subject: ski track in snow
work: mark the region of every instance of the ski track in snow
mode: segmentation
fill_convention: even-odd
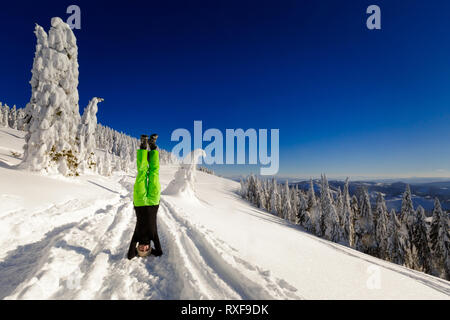
[[[191,224],[183,210],[162,198],[158,216],[159,233],[164,255],[160,257],[151,256],[145,259],[136,258],[130,261],[125,258],[136,221],[132,203],[133,177],[123,176],[119,181],[122,187],[119,194],[106,201],[86,203],[73,200],[27,215],[21,210],[0,216],[1,225],[12,226],[20,237],[20,242],[3,240],[8,249],[0,264],[0,299],[302,299],[296,293],[296,289],[283,280],[272,277],[270,273],[239,258],[235,250],[213,236],[211,232],[200,226]]]

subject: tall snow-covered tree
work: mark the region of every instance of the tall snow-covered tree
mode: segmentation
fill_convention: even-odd
[[[342,212],[342,225],[341,225],[343,232],[343,236],[345,239],[349,239],[349,225],[351,205],[350,206],[351,198],[349,192],[349,178],[347,178],[345,182],[343,193],[343,198],[342,203],[343,201],[342,207],[343,205]]]
[[[282,201],[282,206],[281,217],[284,219],[289,219],[289,218],[291,214],[291,206],[290,199],[291,201],[290,190],[289,185],[287,179],[286,181],[283,190],[282,194],[282,198],[281,203]]]
[[[298,207],[297,211],[296,224],[298,224],[304,227],[308,219],[307,214],[308,206],[307,199],[303,193],[304,192],[299,191],[298,194]]]
[[[414,261],[412,231],[414,227],[416,220],[416,213],[413,207],[412,197],[410,187],[408,184],[403,195],[400,217],[400,221],[401,227],[399,235],[404,246],[405,250],[405,265],[410,268],[414,268]]]
[[[264,193],[266,206],[266,210],[269,212],[271,212],[271,184],[270,184],[268,179],[265,179],[264,184]]]
[[[1,125],[5,127],[9,127],[9,122],[10,110],[9,106],[5,104],[5,105],[2,106],[2,108],[0,108],[0,110],[2,113],[2,121]]]
[[[336,209],[333,203],[332,197],[330,193],[329,185],[327,179],[325,175],[322,175],[321,192],[321,207],[320,232],[322,236],[326,239],[331,241],[338,242],[341,240],[340,226],[338,220]]]
[[[357,198],[354,194],[351,199],[350,205],[349,220],[349,235],[348,237],[350,246],[353,248],[357,247],[356,246],[356,218],[360,215],[359,211],[360,211]]]
[[[425,221],[425,211],[422,206],[418,206],[416,216],[415,222],[412,229],[412,246],[413,268],[420,271],[427,273],[432,273],[432,256],[431,251],[429,245],[427,225]]]
[[[273,177],[272,182],[272,192],[271,203],[272,213],[278,215],[279,215],[282,209],[281,198],[281,197],[278,190],[278,186],[276,181]]]
[[[366,188],[360,191],[360,199],[359,203],[360,207],[358,216],[356,216],[355,225],[355,246],[357,250],[373,255],[377,254],[376,253],[376,247],[375,232],[373,220],[373,215],[370,202],[370,197]]]
[[[297,223],[297,215],[299,208],[299,193],[298,186],[294,186],[296,187],[293,187],[290,193],[290,203],[291,209],[289,217],[289,221],[293,223]]]
[[[389,220],[387,230],[387,244],[386,255],[388,260],[395,263],[402,265],[404,263],[404,259],[405,253],[404,244],[402,243],[402,239],[399,233],[400,231],[400,223],[397,217],[396,213],[394,209],[392,209],[389,215]]]
[[[382,259],[386,259],[387,243],[388,239],[387,238],[387,230],[389,221],[388,218],[388,213],[386,203],[383,195],[380,191],[377,196],[376,207],[376,213],[377,221],[375,229],[375,235],[377,246],[378,251],[377,252],[377,256]]]
[[[308,193],[308,200],[307,205],[308,203],[308,209],[313,208],[316,204],[316,198],[314,188],[314,184],[312,178],[310,180],[310,185]]]
[[[96,115],[98,110],[98,103],[104,100],[100,98],[94,97],[89,103],[87,107],[84,110],[78,132],[79,148],[79,152],[81,163],[80,167],[83,170],[87,169],[94,170],[96,165],[95,158],[95,151],[96,147],[95,132],[97,125],[97,119]]]
[[[110,176],[112,172],[112,168],[111,157],[110,153],[106,152],[103,158],[102,175],[106,176]]]
[[[430,246],[432,251],[433,259],[433,263],[437,273],[441,277],[450,280],[450,234],[449,236],[450,228],[448,214],[445,214],[442,209],[439,199],[435,198],[432,220],[429,236],[430,242]]]
[[[400,221],[401,223],[405,223],[405,225],[408,225],[408,222],[406,220],[412,217],[412,221],[414,216],[415,212],[413,205],[412,196],[410,188],[410,187],[407,183],[406,188],[404,194],[403,193],[402,203],[400,215]]]
[[[305,222],[305,226],[307,230],[314,234],[320,235],[320,217],[321,216],[320,209],[320,205],[317,204],[317,200],[315,194],[314,188],[314,184],[312,178],[310,180],[310,184],[307,196],[307,217]]]
[[[36,171],[56,171],[66,175],[76,175],[78,163],[78,148],[76,140],[78,127],[80,120],[78,101],[78,63],[77,59],[78,51],[75,37],[70,27],[59,18],[52,18],[51,23],[51,28],[48,35],[41,26],[36,25],[35,32],[37,39],[36,51],[32,71],[32,77],[30,82],[32,90],[31,98],[25,109],[29,119],[28,130],[25,140],[23,167]]]
[[[10,110],[9,117],[9,127],[17,130],[17,109],[15,104]]]
[[[256,178],[255,193],[255,199],[256,205],[260,208],[264,209],[266,207],[265,198],[264,194],[263,187],[262,183],[260,179]]]
[[[341,229],[342,231],[342,227],[344,219],[344,200],[342,192],[340,187],[338,187],[335,204],[337,216],[338,216],[338,222]]]
[[[3,106],[1,101],[0,104],[0,126],[3,126]]]

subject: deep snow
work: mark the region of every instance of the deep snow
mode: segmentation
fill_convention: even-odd
[[[320,239],[272,215],[253,207],[238,196],[239,183],[200,172],[196,172],[195,201],[190,193],[177,193],[162,195],[158,223],[164,256],[129,261],[125,258],[135,221],[132,203],[133,174],[116,174],[109,177],[87,175],[71,179],[43,176],[19,170],[14,167],[21,161],[12,155],[11,150],[22,154],[23,132],[0,127],[0,298],[9,299],[341,299],[450,299],[450,282],[374,258],[343,246]],[[179,166],[161,166],[161,184],[163,190],[174,178]]]

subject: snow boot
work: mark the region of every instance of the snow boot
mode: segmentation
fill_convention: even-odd
[[[152,134],[150,137],[150,139],[148,143],[150,150],[155,150],[157,148],[156,143],[156,139],[157,141],[158,135],[156,134]]]
[[[144,150],[148,150],[149,149],[149,145],[148,136],[146,135],[141,135],[140,142],[141,142],[140,147],[140,149]]]

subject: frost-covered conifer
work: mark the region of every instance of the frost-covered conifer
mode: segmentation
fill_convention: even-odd
[[[281,197],[278,191],[278,186],[276,181],[274,177],[272,180],[272,188],[271,203],[272,213],[278,215],[281,211],[282,208],[281,203]]]
[[[414,268],[413,240],[412,232],[416,221],[416,213],[413,206],[411,191],[408,184],[405,191],[403,195],[401,211],[400,216],[400,223],[401,227],[399,235],[404,246],[405,252],[405,265],[410,268]]]
[[[397,217],[396,213],[394,209],[392,209],[389,215],[389,218],[387,230],[387,244],[386,255],[388,260],[395,263],[402,265],[404,263],[405,255],[405,250],[404,245],[402,242],[402,238],[400,234],[400,223]]]
[[[78,65],[77,58],[78,50],[75,37],[70,27],[59,18],[52,18],[51,23],[51,28],[48,35],[41,26],[36,25],[35,32],[37,39],[36,49],[32,72],[31,84],[32,92],[30,101],[25,108],[28,118],[28,132],[25,138],[24,157],[22,166],[34,171],[60,172],[64,175],[76,175],[78,164],[78,146],[76,140],[80,119],[78,101]]]
[[[298,196],[298,207],[296,220],[296,224],[298,224],[304,227],[308,219],[308,212],[307,214],[308,206],[307,199],[303,193],[304,192],[299,191]]]
[[[387,230],[389,221],[388,218],[388,213],[386,203],[383,195],[380,191],[377,196],[376,207],[376,217],[378,217],[375,229],[375,236],[378,250],[377,255],[379,258],[386,259],[387,241],[388,241],[387,236]]]
[[[6,104],[4,104],[0,109],[1,109],[2,117],[2,121],[1,125],[5,127],[9,127],[10,107]]]
[[[420,205],[417,209],[415,222],[413,226],[412,233],[412,248],[413,268],[420,271],[427,273],[432,273],[432,258],[431,251],[429,246],[428,233],[427,226],[425,220],[425,209]]]
[[[295,186],[291,191],[290,195],[291,195],[290,201],[291,205],[291,209],[289,219],[292,223],[297,223],[297,215],[299,208],[299,193],[298,186]]]
[[[349,243],[352,248],[356,248],[356,229],[355,231],[356,224],[355,226],[356,221],[356,217],[358,217],[360,213],[359,212],[359,207],[357,198],[354,194],[351,200],[350,205],[349,226]]]
[[[349,226],[351,206],[351,198],[349,192],[349,179],[347,178],[345,182],[343,194],[343,206],[342,213],[343,211],[342,221],[342,225],[341,225],[343,232],[343,236],[345,239],[349,239],[349,235],[350,231],[349,230]]]
[[[373,216],[370,202],[370,198],[367,189],[361,190],[359,204],[360,206],[359,213],[356,217],[355,222],[355,248],[360,251],[366,253],[373,255],[376,254],[376,249],[375,232],[373,220]]]
[[[320,223],[321,235],[326,239],[331,241],[338,242],[341,240],[341,236],[340,227],[338,220],[337,212],[332,200],[332,196],[331,196],[328,182],[326,176],[322,174],[321,193],[321,214]]]
[[[109,153],[107,152],[105,152],[102,165],[102,175],[106,176],[110,176],[112,172],[112,168],[111,157]]]
[[[433,259],[433,263],[437,273],[441,277],[450,280],[450,234],[449,236],[450,228],[448,214],[445,214],[442,209],[440,202],[437,197],[435,200],[432,221],[429,236],[430,242],[430,246],[432,251]]]
[[[17,130],[17,109],[15,104],[10,110],[9,115],[9,127]]]
[[[0,104],[0,126],[3,126],[3,107],[1,101]]]
[[[340,187],[338,187],[338,192],[337,192],[335,204],[338,221],[340,227],[342,230],[342,227],[344,219],[344,205],[343,201],[344,201],[342,192]]]
[[[310,185],[308,193],[308,209],[313,208],[316,204],[316,198],[315,194],[313,181],[311,177],[310,181]]]
[[[407,220],[409,219],[414,220],[414,216],[415,212],[413,205],[412,198],[411,190],[409,185],[406,185],[406,188],[404,194],[403,193],[402,203],[400,215],[400,222],[405,224],[406,225],[410,224]]]
[[[94,97],[89,103],[87,107],[84,110],[83,114],[79,128],[78,134],[79,146],[79,153],[81,164],[81,169],[83,170],[87,169],[94,170],[96,165],[95,158],[96,141],[95,136],[95,132],[97,125],[97,119],[96,115],[98,110],[98,103],[104,100],[100,98]]]
[[[289,218],[291,214],[291,208],[290,199],[291,201],[290,190],[289,185],[287,179],[286,181],[283,189],[282,196],[282,201],[281,199],[282,206],[281,215],[280,217],[284,219],[289,219]]]

